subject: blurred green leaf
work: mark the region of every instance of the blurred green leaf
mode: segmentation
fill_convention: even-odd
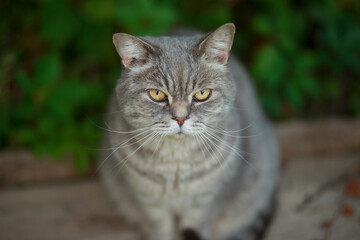
[[[258,50],[256,54],[253,62],[252,71],[253,77],[254,75],[257,81],[258,79],[260,84],[264,84],[271,89],[276,88],[279,84],[282,78],[285,71],[285,60],[281,54],[274,46],[270,45],[265,45]]]
[[[277,117],[280,113],[281,112],[281,108],[279,100],[276,94],[270,93],[265,93],[260,96],[260,100],[262,104],[267,111],[268,114],[273,117]]]
[[[30,128],[24,127],[20,127],[20,128],[16,130],[16,138],[17,136],[16,142],[19,142],[24,144],[28,144],[32,145],[36,140],[37,139],[34,131]]]
[[[25,71],[20,70],[19,71],[15,73],[15,79],[16,81],[22,89],[25,92],[29,94],[33,88],[29,78],[28,78],[24,72]]]
[[[266,16],[262,15],[259,14],[259,15],[254,16],[253,23],[252,21],[252,26],[255,32],[259,34],[271,35],[273,33],[274,29],[271,23],[271,22]]]
[[[298,109],[303,106],[303,99],[299,88],[293,82],[289,82],[286,84],[285,93],[288,100],[292,106]]]
[[[77,151],[74,157],[75,161],[75,166],[77,170],[81,173],[84,173],[87,169],[88,171],[89,165],[88,156],[85,151]]]
[[[353,110],[354,111],[358,114],[360,114],[360,96],[358,95],[353,95],[350,97],[350,101],[351,107]]]
[[[130,32],[136,35],[155,35],[163,33],[164,31],[168,29],[174,24],[178,17],[177,12],[174,7],[170,4],[166,3],[158,4],[158,1],[154,0],[132,0],[134,1],[123,2],[119,3],[116,15],[118,20],[126,30],[128,32]]]
[[[37,62],[35,66],[35,73],[33,85],[35,83],[36,87],[41,88],[48,87],[54,84],[55,80],[59,78],[62,70],[62,65],[61,61],[57,55],[55,54],[49,54],[42,56]]]
[[[68,0],[44,0],[44,4],[42,6],[42,21],[41,32],[42,36],[46,39],[49,44],[54,47],[62,47],[66,45],[76,32],[78,25],[78,20],[76,16],[70,6]]]
[[[116,14],[117,5],[115,0],[89,0],[83,3],[83,10],[87,17],[92,20],[96,22],[103,22],[105,23],[109,21],[114,20]]]

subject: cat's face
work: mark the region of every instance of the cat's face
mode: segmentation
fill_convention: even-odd
[[[154,132],[165,135],[194,135],[205,130],[207,126],[214,126],[225,116],[235,96],[234,84],[229,75],[226,64],[228,59],[234,32],[234,26],[228,24],[221,27],[211,34],[206,36],[183,37],[137,38],[124,34],[115,34],[114,41],[125,68],[117,86],[117,97],[124,119],[136,129],[150,127]]]

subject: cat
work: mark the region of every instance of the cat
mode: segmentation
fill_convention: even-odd
[[[273,198],[277,184],[279,172],[279,162],[277,142],[271,126],[264,116],[257,102],[253,88],[245,71],[239,61],[230,54],[235,32],[234,24],[228,23],[207,34],[196,33],[192,35],[149,37],[137,37],[123,33],[114,34],[113,42],[120,57],[123,69],[110,102],[103,139],[103,146],[107,149],[101,157],[101,177],[108,191],[114,200],[120,213],[130,222],[136,225],[146,240],[181,240],[184,233],[196,235],[200,239],[216,240],[239,239],[246,240],[257,239],[262,233],[273,207]]]

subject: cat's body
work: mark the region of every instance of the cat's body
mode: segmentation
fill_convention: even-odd
[[[102,156],[101,176],[110,193],[115,200],[121,214],[140,228],[147,240],[167,240],[180,239],[180,230],[193,229],[204,239],[214,240],[237,239],[254,239],[257,235],[254,230],[261,230],[264,225],[264,218],[271,210],[271,204],[278,176],[278,157],[277,144],[271,127],[265,119],[257,103],[253,89],[240,63],[234,57],[228,61],[234,30],[233,24],[227,24],[209,35],[198,35],[190,37],[181,37],[137,38],[124,34],[115,35],[114,42],[122,59],[124,70],[116,88],[116,92],[110,103],[107,121],[108,129],[104,137],[104,146],[111,149]],[[163,92],[165,97],[160,101],[156,100]],[[201,99],[204,94],[208,94],[205,100]],[[120,132],[134,131],[128,134]]]

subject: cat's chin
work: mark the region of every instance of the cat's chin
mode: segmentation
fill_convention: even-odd
[[[184,133],[179,131],[180,132],[167,136],[169,138],[177,141],[182,140],[190,136],[190,135]]]

